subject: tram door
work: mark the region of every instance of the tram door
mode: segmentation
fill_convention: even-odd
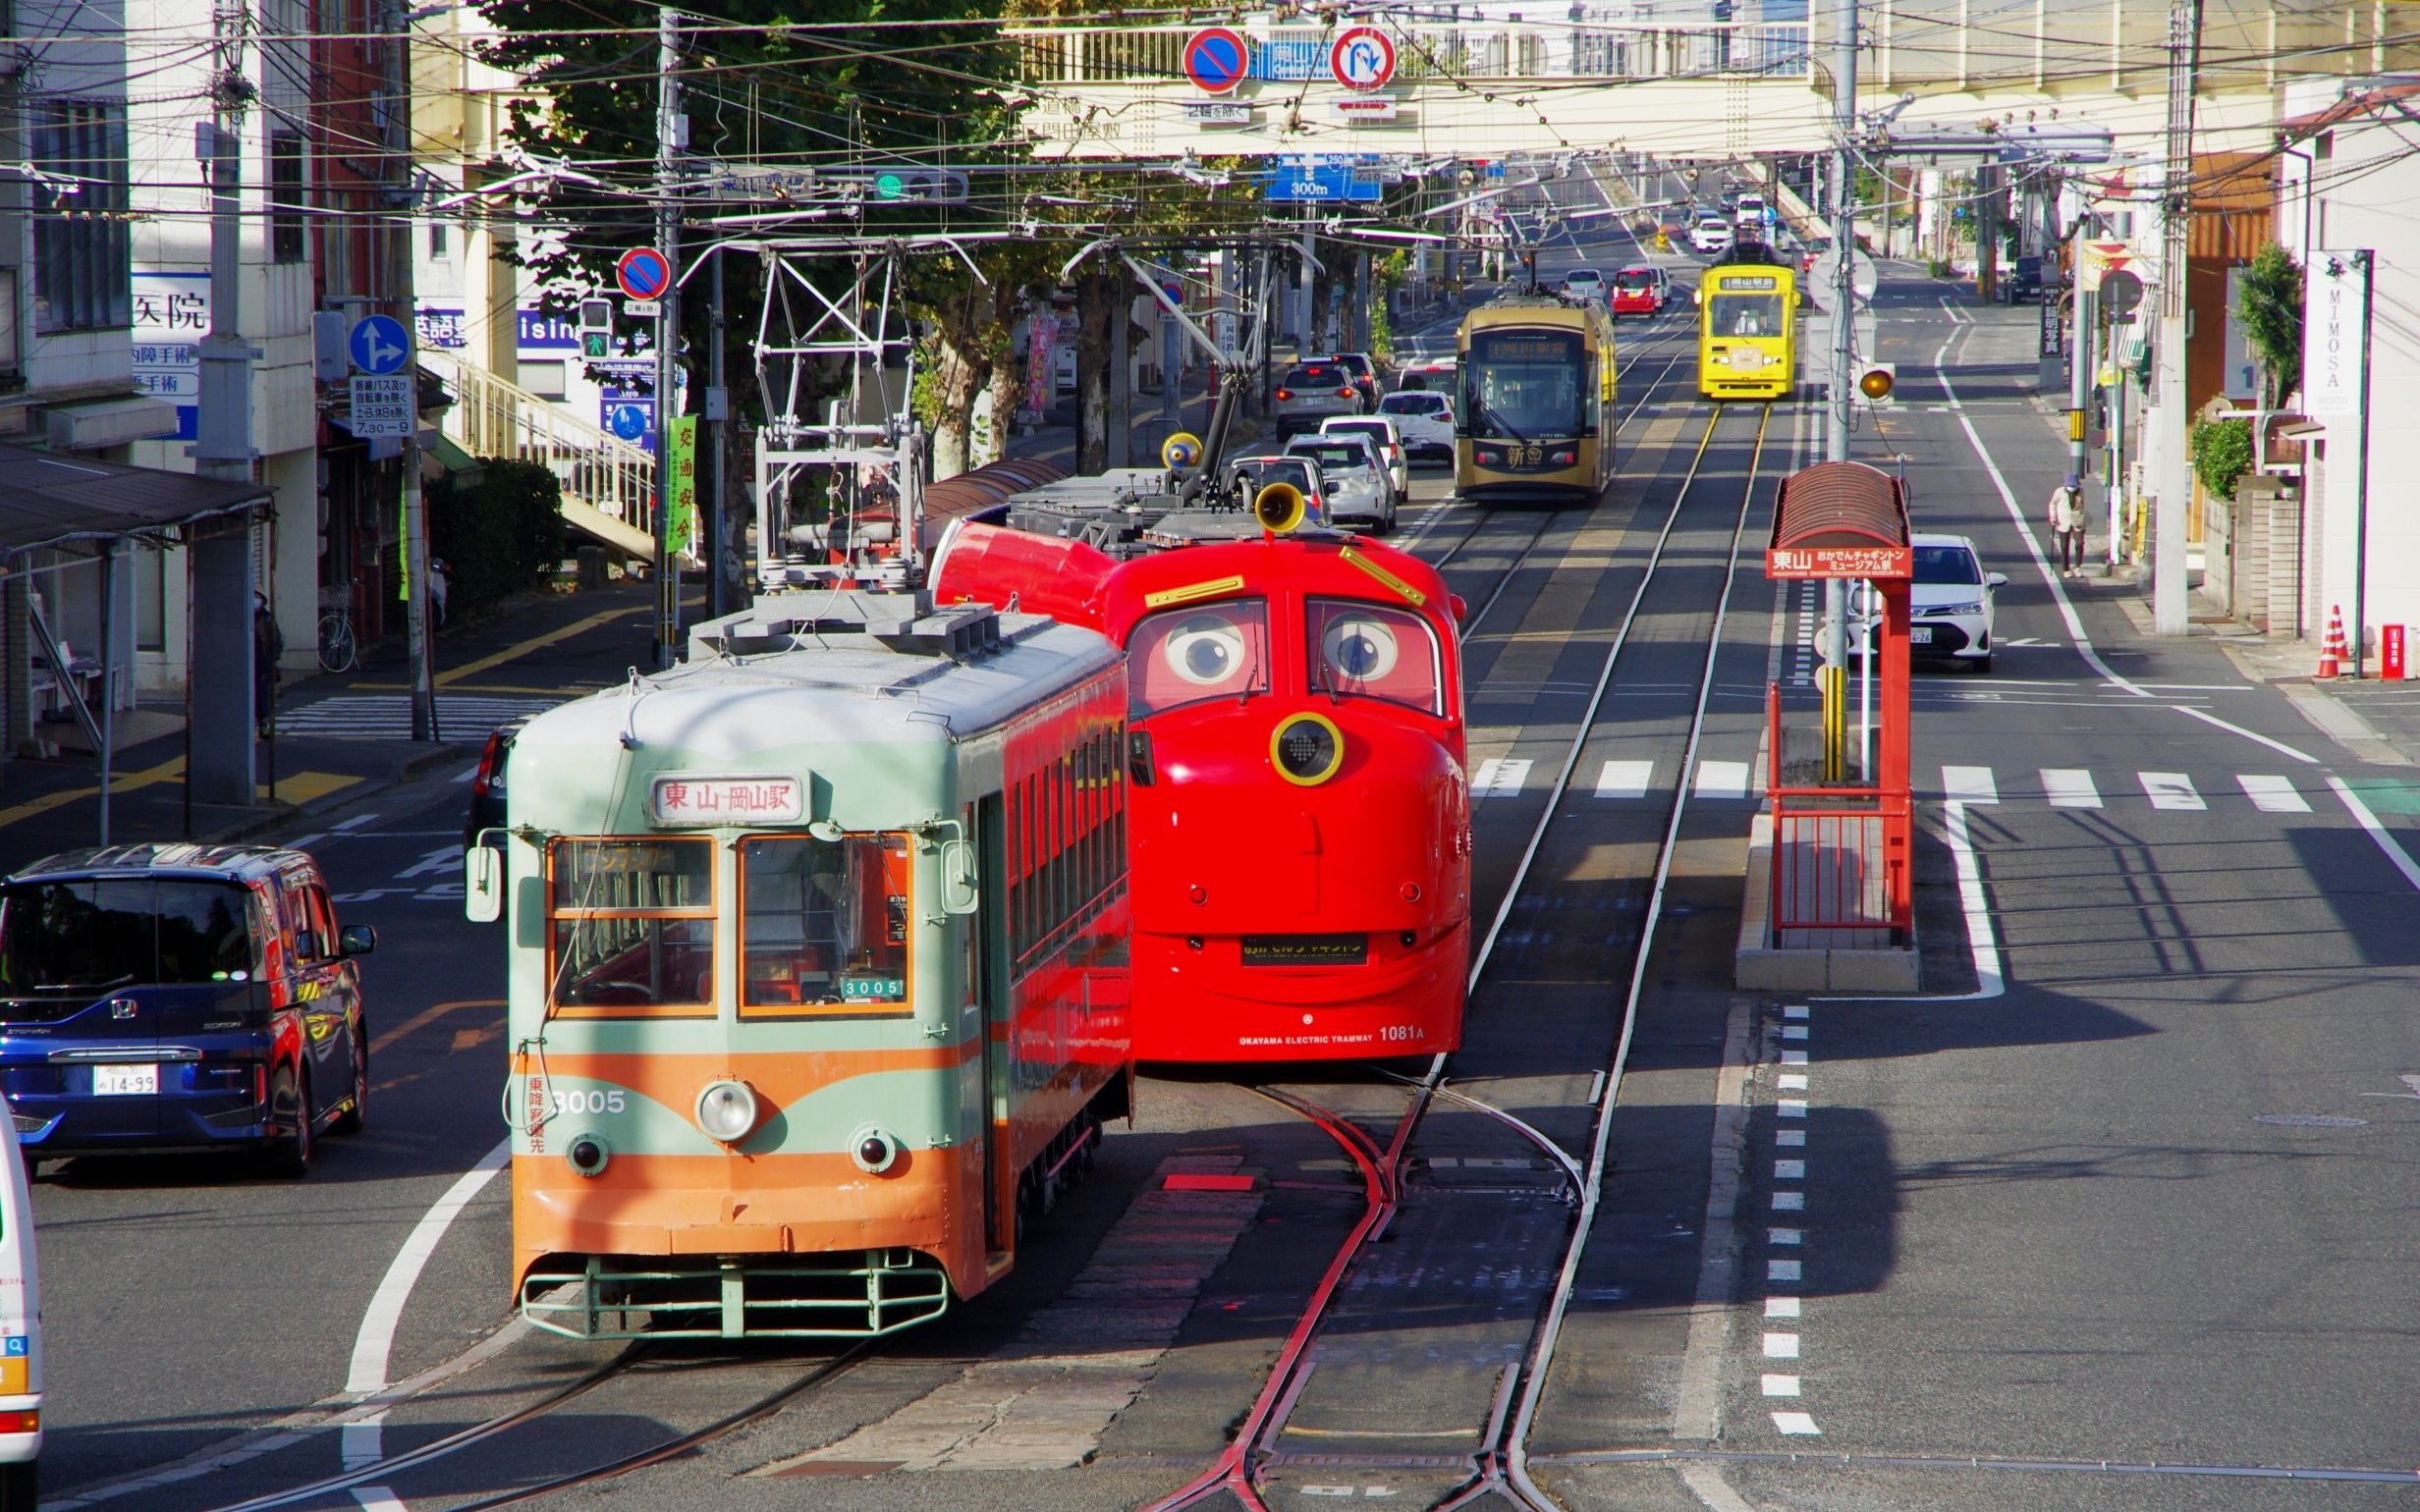
[[[984,1188],[984,1227],[988,1249],[996,1260],[1006,1260],[1014,1249],[1016,1178],[1014,1142],[1009,1122],[1012,1090],[1008,1084],[1006,1030],[1012,1020],[1010,927],[1013,914],[1007,872],[1005,804],[1001,794],[983,796],[976,805],[973,842],[979,861],[980,907],[972,928],[973,957],[969,988],[980,1007],[980,1069],[987,1153]]]

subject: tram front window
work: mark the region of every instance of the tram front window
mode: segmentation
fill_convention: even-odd
[[[1470,435],[1483,439],[1530,440],[1573,437],[1587,432],[1588,362],[1581,338],[1574,333],[1551,331],[1510,331],[1474,333],[1465,362],[1465,428]]]
[[[745,839],[742,844],[743,989],[742,1013],[898,1004],[907,1000],[909,854],[904,836],[852,836],[833,843],[801,835]]]
[[[550,846],[551,1001],[560,1008],[605,1012],[708,1005],[714,1000],[714,947],[713,844],[704,837],[559,838]]]
[[[1718,297],[1713,334],[1728,337],[1772,337],[1782,334],[1782,296],[1778,294],[1724,294]]]

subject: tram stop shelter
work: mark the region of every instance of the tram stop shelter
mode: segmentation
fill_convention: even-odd
[[[1780,683],[1768,686],[1768,812],[1757,817],[1734,977],[1741,989],[1912,991],[1918,984],[1913,910],[1909,644],[1912,551],[1903,485],[1898,477],[1860,461],[1829,461],[1802,468],[1782,481],[1766,557],[1767,576],[1776,581],[1843,579],[1866,586],[1851,593],[1866,606],[1874,692],[1872,760],[1852,770],[1846,758],[1848,667],[1819,673],[1820,706],[1786,711]]]

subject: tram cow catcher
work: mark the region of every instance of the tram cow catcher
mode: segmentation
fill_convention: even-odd
[[[1768,783],[1772,812],[1757,822],[1735,976],[1741,988],[1912,990],[1915,986],[1909,727],[1909,586],[1913,557],[1903,486],[1898,478],[1862,462],[1833,461],[1802,468],[1781,484],[1766,569],[1774,580],[1843,579],[1868,583],[1873,646],[1865,671],[1880,692],[1860,726],[1854,769],[1849,759],[1848,668],[1827,667],[1818,672],[1818,726],[1813,734],[1787,722],[1782,686],[1768,685]]]

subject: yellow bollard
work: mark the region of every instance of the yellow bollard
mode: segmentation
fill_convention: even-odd
[[[1818,681],[1822,703],[1823,770],[1825,783],[1838,783],[1844,780],[1845,759],[1847,669],[1834,666],[1819,669]]]

